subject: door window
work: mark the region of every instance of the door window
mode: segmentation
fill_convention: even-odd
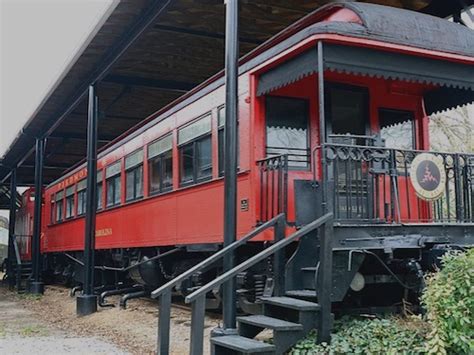
[[[307,100],[284,97],[270,96],[266,98],[266,157],[287,154],[288,156],[288,166],[297,169],[306,169],[309,165],[309,138],[308,134],[309,120],[308,104]]]

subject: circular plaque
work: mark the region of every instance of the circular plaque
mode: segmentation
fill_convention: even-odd
[[[443,196],[445,190],[446,178],[446,172],[441,158],[429,153],[421,153],[413,159],[410,170],[410,179],[417,195],[423,200],[432,201],[436,200]]]

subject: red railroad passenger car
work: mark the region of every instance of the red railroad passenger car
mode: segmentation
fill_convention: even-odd
[[[446,246],[468,246],[473,244],[472,228],[474,204],[471,176],[474,159],[470,155],[429,152],[429,114],[474,101],[474,33],[463,26],[422,14],[369,4],[345,3],[326,6],[302,19],[241,59],[239,73],[238,170],[238,236],[242,236],[279,213],[286,213],[288,233],[317,218],[322,212],[323,191],[327,191],[325,204],[335,216],[334,256],[335,284],[334,301],[357,300],[357,305],[382,303],[369,292],[375,287],[384,287],[389,303],[404,296],[399,283],[419,282],[417,268],[426,269]],[[96,262],[104,284],[131,278],[150,287],[156,287],[219,249],[223,241],[223,216],[224,86],[223,73],[219,73],[122,136],[99,152],[97,186]],[[46,188],[44,195],[44,216],[41,249],[55,273],[80,282],[81,262],[84,238],[85,189],[87,170],[83,164]],[[317,269],[317,246],[302,240],[287,251],[287,290],[314,289],[314,274]],[[247,272],[239,281],[248,301],[258,298],[271,271],[266,264]],[[431,178],[445,185],[427,186],[414,167],[427,151],[438,170]],[[243,259],[263,248],[273,236],[269,233],[239,251],[238,258]],[[182,291],[214,276],[205,274],[181,287]],[[318,64],[324,57],[324,88],[318,84]],[[176,249],[172,255],[131,267],[137,263]],[[321,131],[321,115],[323,111],[325,132]],[[423,172],[430,167],[422,162]],[[318,54],[318,42],[323,50]]]

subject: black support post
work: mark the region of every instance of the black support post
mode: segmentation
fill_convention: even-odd
[[[83,293],[76,298],[76,307],[77,315],[82,316],[88,315],[97,311],[97,297],[94,293],[94,276],[95,262],[94,258],[95,242],[96,202],[96,187],[97,165],[97,139],[98,101],[95,90],[95,86],[91,85],[89,89],[88,117],[87,136],[87,181],[86,204],[85,226],[84,245],[84,260],[83,283]]]
[[[14,274],[13,261],[15,257],[14,242],[15,236],[16,210],[16,194],[17,196],[16,187],[16,168],[11,170],[10,181],[10,200],[9,223],[8,251],[8,257],[7,272],[9,283],[10,288],[13,288],[14,284],[13,282],[14,278]]]
[[[318,302],[321,307],[319,314],[319,327],[317,335],[317,343],[330,342],[331,338],[332,319],[331,306],[332,282],[332,265],[333,253],[332,248],[333,226],[333,219],[329,220],[319,230],[320,250],[319,261],[319,269],[316,275],[316,279]],[[327,138],[326,127],[325,104],[324,60],[323,45],[322,41],[318,41],[318,80],[320,139],[321,151],[322,179],[322,206],[324,215],[334,208],[328,204],[328,194],[329,180],[325,149],[324,145]]]
[[[238,55],[239,51],[238,34],[238,0],[226,0],[226,29],[225,52],[226,109],[225,128],[225,156],[224,179],[224,246],[228,246],[236,240],[237,198],[237,129],[238,107]],[[231,279],[223,285],[223,321],[224,329],[232,329],[236,328],[236,307],[235,280]],[[224,272],[231,270],[235,265],[235,260],[234,251],[226,255],[223,260]]]
[[[32,294],[44,294],[44,284],[41,280],[42,269],[40,245],[41,231],[41,222],[43,175],[44,145],[44,138],[37,138],[36,141],[35,164],[35,189],[34,214],[32,244],[32,278],[27,289]]]
[[[322,181],[323,179],[322,190],[322,207],[323,213],[328,213],[328,183],[329,185],[327,170],[325,155],[326,155],[325,148],[326,139],[327,135],[326,128],[325,101],[324,62],[323,45],[322,41],[318,41],[318,83],[319,117],[319,124],[320,128],[319,131],[321,151]]]

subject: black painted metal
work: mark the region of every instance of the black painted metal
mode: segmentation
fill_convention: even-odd
[[[44,138],[36,138],[36,145],[35,168],[35,190],[34,213],[33,227],[32,250],[32,264],[33,262],[32,278],[28,292],[35,294],[40,294],[44,293],[44,286],[41,280],[41,253],[40,248],[42,204],[43,172],[44,142]]]
[[[326,129],[325,102],[325,93],[324,70],[324,61],[323,42],[319,40],[318,45],[318,80],[319,120],[319,134],[320,146],[326,143],[327,134]],[[328,210],[327,202],[328,198],[328,185],[323,183],[322,192],[322,210],[325,214]],[[325,159],[322,156],[317,160],[315,156],[314,162],[321,161],[322,169],[322,177],[323,181],[328,181],[326,165]]]
[[[195,300],[192,304],[191,325],[190,353],[190,355],[203,355],[203,338],[202,333],[204,329],[205,313],[205,304],[206,296],[207,295],[203,294]]]
[[[77,297],[77,311],[78,315],[87,315],[97,310],[97,298],[94,294],[94,276],[95,262],[94,258],[95,250],[95,233],[96,211],[96,196],[97,154],[97,142],[98,100],[96,93],[95,86],[91,85],[89,89],[88,123],[87,132],[87,181],[86,204],[85,226],[84,245],[84,269],[83,294]]]
[[[15,232],[16,210],[16,168],[11,170],[10,181],[10,199],[9,222],[9,227],[8,250],[8,255],[7,274],[9,282],[10,287],[12,287],[12,281],[14,280],[13,271],[13,258],[15,257],[14,242]]]
[[[171,307],[172,293],[171,289],[167,289],[159,295],[159,321],[158,326],[157,349],[157,354],[162,355],[169,355],[170,321],[170,315]]]
[[[142,289],[137,291],[124,294],[120,299],[119,304],[121,309],[126,309],[127,305],[127,303],[129,300],[147,296],[149,295],[149,292],[145,290]]]
[[[237,213],[237,133],[238,107],[238,63],[239,49],[238,30],[239,32],[238,19],[239,5],[238,0],[226,0],[226,29],[225,52],[226,105],[225,132],[225,149],[224,153],[225,157],[224,176],[224,246],[230,246],[236,239]],[[231,329],[236,327],[236,304],[235,281],[230,278],[227,283],[223,286],[223,323],[224,329]],[[235,256],[232,251],[224,256],[223,265],[224,272],[230,270],[235,266]]]
[[[284,250],[279,250],[274,253],[273,264],[274,296],[283,296],[285,293],[285,255]],[[285,238],[285,233],[286,223],[284,219],[280,218],[277,222],[274,228],[274,239],[275,243],[279,242]]]
[[[270,220],[280,214],[287,214],[288,194],[288,155],[278,155],[256,161],[259,172],[260,190],[260,215],[258,223],[262,223]]]
[[[99,297],[98,303],[100,307],[115,307],[115,305],[111,303],[107,303],[106,300],[107,297],[115,295],[120,295],[132,292],[136,292],[139,290],[143,290],[143,286],[141,285],[134,285],[133,287],[121,288],[111,290],[107,290],[102,292]]]
[[[318,302],[321,307],[319,314],[319,328],[317,334],[317,339],[318,343],[325,342],[330,342],[331,338],[331,327],[332,323],[331,304],[332,276],[332,267],[333,251],[332,247],[333,227],[333,223],[325,223],[323,227],[319,229],[320,250],[320,261],[317,276],[317,288]]]
[[[216,278],[184,298],[186,303],[192,303],[195,308],[199,302],[201,310],[195,312],[201,314],[204,310],[204,304],[202,301],[206,294],[229,280],[235,278],[240,273],[280,251],[284,250],[285,247],[297,240],[318,229],[321,237],[327,242],[327,238],[332,238],[332,231],[333,216],[330,212],[303,227],[291,235],[279,241],[237,265],[232,269],[225,272]],[[322,281],[327,282],[327,278],[331,279],[332,260],[330,256],[328,259],[331,263],[326,261],[321,264],[320,272],[324,274]],[[193,328],[193,337],[198,337],[198,339],[192,340],[198,344],[202,343],[203,333],[203,328],[198,330]],[[325,244],[326,252],[331,244]],[[327,318],[327,314],[324,315],[324,322]],[[326,312],[330,313],[330,305]],[[326,328],[322,329],[327,332]],[[329,326],[325,322],[325,326]],[[332,227],[325,227],[329,225]]]
[[[445,191],[437,201],[424,201],[415,195],[410,182],[410,171],[411,163],[418,154],[428,152],[416,150],[391,149],[383,147],[352,145],[329,143],[322,146],[323,160],[323,173],[327,176],[322,185],[332,189],[328,202],[338,223],[387,223],[391,224],[404,223],[448,223],[457,222],[470,223],[474,222],[474,186],[472,182],[474,175],[474,154],[438,152],[430,151],[429,153],[436,157],[442,162],[446,179]],[[314,153],[315,159],[321,153],[318,148]]]
[[[282,214],[261,225],[242,238],[237,240],[228,246],[213,254],[208,258],[171,280],[151,293],[151,298],[159,298],[159,316],[157,349],[158,354],[165,355],[169,353],[170,312],[169,310],[171,303],[171,294],[174,287],[183,281],[189,278],[194,274],[209,267],[224,257],[227,253],[232,252],[252,239],[270,228],[275,228],[278,223],[286,220],[285,215]]]

